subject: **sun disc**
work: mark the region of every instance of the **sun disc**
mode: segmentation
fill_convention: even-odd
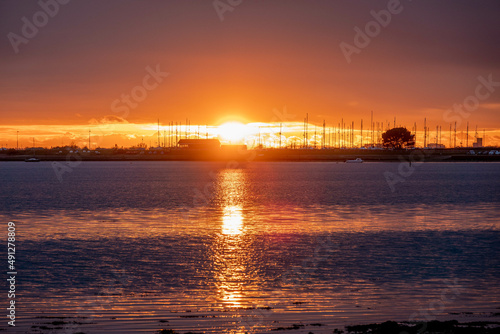
[[[226,122],[218,127],[218,133],[221,139],[232,142],[237,142],[243,140],[247,134],[248,130],[245,124],[238,122]]]

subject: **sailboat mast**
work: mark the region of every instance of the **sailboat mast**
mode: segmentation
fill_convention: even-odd
[[[374,145],[374,131],[373,116],[373,109],[371,112],[371,121],[370,125],[372,132],[371,130],[372,134],[371,138],[372,140],[372,148]]]
[[[361,147],[363,147],[363,119],[361,119],[360,127],[361,143]]]
[[[280,127],[279,138],[279,147],[281,150],[282,141],[282,137],[281,139],[282,135],[282,123],[280,123]]]
[[[426,148],[427,130],[426,121],[426,118],[424,118],[424,148]]]
[[[469,122],[467,122],[467,126],[466,137],[466,147],[469,147],[468,143],[469,133]]]
[[[324,119],[323,126],[323,145],[322,145],[323,147],[321,148],[325,148],[326,144],[326,123]]]

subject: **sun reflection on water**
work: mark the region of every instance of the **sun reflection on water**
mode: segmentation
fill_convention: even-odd
[[[242,233],[243,216],[242,215],[241,207],[235,206],[229,206],[224,208],[223,216],[222,218],[223,222],[222,229],[222,234],[227,235],[237,235]]]
[[[243,306],[241,301],[245,299],[244,295],[248,281],[248,263],[250,256],[251,249],[248,249],[245,233],[245,222],[244,207],[248,189],[245,171],[244,169],[228,169],[220,170],[217,181],[217,204],[220,209],[220,231],[212,248],[213,252],[213,264],[215,271],[215,282],[217,294],[215,297],[222,307],[237,308]]]

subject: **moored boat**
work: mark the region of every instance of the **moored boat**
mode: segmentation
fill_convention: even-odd
[[[29,158],[27,158],[26,157],[25,162],[38,162],[41,160],[37,158],[36,159],[35,146],[35,138],[33,138],[33,157]]]
[[[347,160],[344,162],[349,163],[363,163],[363,160],[361,158],[357,158],[353,160]]]

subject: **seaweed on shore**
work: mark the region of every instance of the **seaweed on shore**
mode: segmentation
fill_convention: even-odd
[[[447,334],[500,334],[500,323],[496,322],[482,322],[460,323],[455,320],[450,321],[435,321],[416,323],[398,323],[393,321],[389,321],[379,324],[358,325],[352,326],[346,326],[347,333],[364,334]],[[487,327],[491,325],[497,325],[497,327]]]
[[[155,333],[162,334],[181,334],[171,329],[162,329],[158,331]],[[202,334],[204,333],[189,332],[184,333],[187,334]]]
[[[162,329],[156,332],[159,334],[179,334],[179,333],[171,329]]]

